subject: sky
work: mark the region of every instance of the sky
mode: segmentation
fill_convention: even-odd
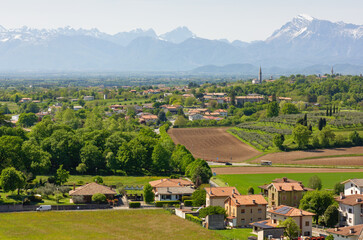
[[[6,28],[15,28],[26,26],[33,28],[53,28],[69,26],[75,28],[96,28],[103,32],[113,34],[138,28],[146,29],[153,28],[157,34],[161,34],[181,26],[186,26],[199,37],[211,39],[222,39],[247,41],[264,40],[283,25],[299,14],[306,14],[319,19],[329,20],[334,22],[341,21],[363,25],[363,1],[358,0],[235,0],[0,0],[0,25]]]

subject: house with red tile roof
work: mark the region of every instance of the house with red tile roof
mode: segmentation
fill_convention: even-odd
[[[241,195],[235,187],[210,187],[208,188],[204,188],[206,191],[206,207],[211,206],[220,206],[224,208],[225,206],[224,201],[225,201],[227,197],[234,195]]]
[[[70,195],[72,197],[71,201],[73,202],[82,203],[91,203],[92,201],[92,196],[95,194],[100,193],[105,195],[107,199],[113,199],[114,197],[117,193],[111,188],[107,186],[101,185],[95,182],[93,182],[76,188],[74,187],[69,193],[69,197]]]
[[[325,230],[330,234],[333,235],[334,239],[335,240],[358,240],[363,239],[363,224],[358,225],[345,227],[339,227]]]
[[[273,224],[277,224],[277,225],[284,221],[288,218],[292,218],[294,220],[301,230],[301,233],[298,235],[307,236],[312,236],[312,217],[316,214],[296,208],[284,205],[281,205],[277,207],[269,210],[268,211],[268,216],[272,221]]]
[[[227,219],[228,224],[233,227],[248,227],[250,223],[260,221],[266,219],[266,214],[267,202],[262,195],[238,195],[234,194],[234,195],[228,197],[225,201],[225,209],[228,216]]]
[[[356,194],[345,196],[345,195],[341,193],[341,195],[335,199],[339,204],[340,220],[340,224],[343,225],[351,226],[363,224],[363,216],[362,212],[363,206],[363,194]]]

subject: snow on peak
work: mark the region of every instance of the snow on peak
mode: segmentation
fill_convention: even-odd
[[[312,20],[316,19],[307,14],[300,14],[295,18],[303,19],[309,21],[314,21]]]

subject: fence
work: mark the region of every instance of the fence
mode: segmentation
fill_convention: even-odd
[[[53,205],[51,206],[51,210],[78,210],[97,209],[106,209],[113,208],[108,204],[85,204],[83,205]],[[36,211],[36,209],[41,205],[0,205],[0,212],[13,212],[32,211]]]

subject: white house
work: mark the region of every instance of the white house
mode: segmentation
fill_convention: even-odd
[[[189,115],[188,117],[190,121],[199,120],[203,119],[203,115],[199,114],[191,114],[193,115]]]
[[[75,106],[72,108],[76,111],[80,110],[84,107],[80,106]]]
[[[334,236],[334,240],[358,240],[363,238],[363,231],[362,233],[363,228],[363,224],[359,224],[361,225],[358,225],[350,227],[342,227],[330,229],[328,229],[325,231]]]
[[[94,96],[84,96],[84,101],[90,101],[94,100]]]
[[[336,198],[336,200],[339,204],[339,210],[341,217],[339,222],[343,225],[352,226],[356,225],[363,224],[363,195],[361,194],[350,195],[346,196],[342,194],[341,195],[341,196]]]
[[[363,179],[349,179],[341,183],[344,184],[344,195],[346,196],[356,194],[363,194]]]
[[[272,224],[277,224],[277,225],[281,222],[285,221],[288,218],[292,218],[296,223],[298,225],[302,232],[301,233],[302,236],[312,236],[312,218],[315,214],[307,211],[301,210],[300,209],[284,205],[281,205],[276,208],[269,210],[268,209],[268,214],[272,221]]]
[[[187,186],[180,186],[178,187],[166,187],[156,188],[155,195],[155,201],[172,201],[179,200],[181,201],[183,196],[191,196],[195,190],[194,188]]]

